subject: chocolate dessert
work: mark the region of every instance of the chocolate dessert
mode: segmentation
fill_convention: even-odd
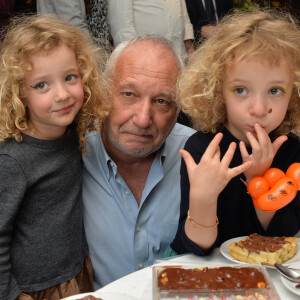
[[[256,288],[266,288],[267,284],[263,274],[256,268],[251,267],[243,268],[224,267],[212,268],[202,268],[186,269],[177,267],[173,268],[172,267],[162,270],[158,276],[158,288],[161,290],[196,290],[200,289],[215,290],[232,289],[230,290]]]
[[[296,237],[271,237],[261,236],[257,234],[253,234],[237,242],[234,242],[230,244],[229,248],[231,256],[241,261],[249,263],[264,263],[272,265],[276,263],[282,263],[294,256],[298,250]]]
[[[271,280],[267,271],[263,266],[245,265],[238,265],[226,266],[222,265],[208,266],[194,264],[177,266],[152,266],[153,288],[153,300],[208,300],[212,299],[219,300],[238,300],[258,300],[281,300]]]

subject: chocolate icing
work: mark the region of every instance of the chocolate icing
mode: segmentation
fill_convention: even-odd
[[[158,288],[161,290],[188,290],[207,289],[212,290],[231,289],[254,288],[265,288],[267,285],[264,276],[257,268],[249,267],[242,268],[226,267],[194,269],[186,269],[178,267],[171,267],[163,270],[158,276]]]
[[[246,239],[238,242],[237,244],[239,247],[247,249],[248,251],[255,252],[265,251],[266,252],[275,252],[280,249],[281,249],[284,244],[288,243],[289,242],[285,240],[285,237],[271,237],[261,236],[257,234],[252,234]]]

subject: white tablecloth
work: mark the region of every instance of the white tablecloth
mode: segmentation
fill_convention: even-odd
[[[121,293],[134,299],[145,300],[152,300],[152,267],[146,268],[128,275],[113,282],[98,290],[97,292],[105,294],[106,293]],[[158,264],[162,265],[177,264],[181,265],[186,264],[225,264],[229,265],[234,263],[223,257],[220,252],[218,247],[209,257],[201,257],[191,254],[179,256],[165,260],[158,261]],[[268,269],[268,272],[275,287],[279,295],[282,300],[299,300],[300,296],[293,293],[287,289],[282,283],[280,277],[281,277],[277,270],[273,269]]]

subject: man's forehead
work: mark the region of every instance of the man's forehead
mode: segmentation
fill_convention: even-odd
[[[149,65],[153,66],[153,63],[160,61],[165,61],[165,63],[172,64],[176,68],[180,69],[178,60],[173,52],[168,48],[166,46],[155,41],[140,41],[132,45],[131,45],[121,53],[117,61],[117,63],[124,60],[126,65],[126,60],[129,64],[130,61],[139,62],[145,65]]]
[[[114,73],[115,79],[135,77],[136,76],[147,77],[151,78],[156,77],[159,79],[169,81],[172,85],[176,81],[180,70],[178,62],[173,54],[168,48],[166,52],[163,52],[161,48],[155,48],[153,52],[149,47],[144,48],[145,44],[138,44],[132,46],[128,49],[121,53],[116,62]]]
[[[174,98],[175,94],[175,84],[171,83],[169,84],[157,86],[152,87],[151,92],[157,94],[157,96],[164,96],[170,98]],[[134,80],[128,79],[129,80],[119,81],[117,88],[118,89],[126,89],[135,91],[139,91],[140,89],[140,83],[138,80]],[[150,87],[151,89],[151,85],[150,83]]]

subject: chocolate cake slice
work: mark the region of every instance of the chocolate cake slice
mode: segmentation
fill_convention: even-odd
[[[269,237],[261,236],[255,233],[237,242],[231,243],[229,247],[230,255],[240,261],[250,263],[264,263],[272,265],[276,263],[280,264],[286,261],[291,258],[296,254],[298,249],[296,237]]]

